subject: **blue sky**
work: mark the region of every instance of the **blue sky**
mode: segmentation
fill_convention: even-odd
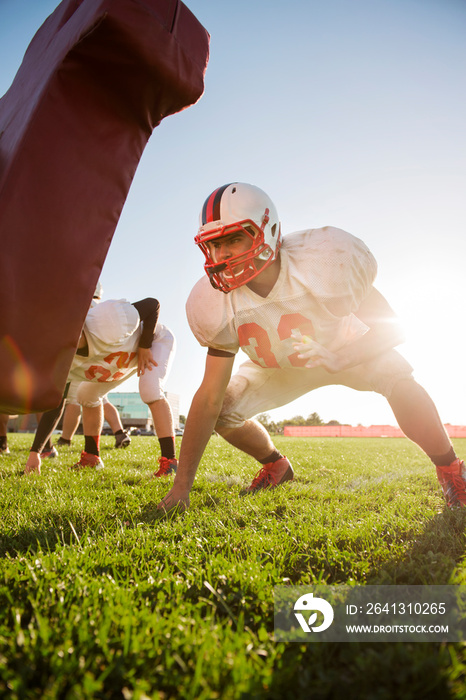
[[[211,56],[206,76],[206,92],[197,105],[164,121],[154,132],[143,155],[102,272],[105,297],[136,299],[154,295],[162,304],[161,320],[175,332],[179,346],[167,389],[181,395],[181,411],[185,414],[203,373],[205,350],[199,348],[186,323],[184,304],[192,286],[202,274],[203,255],[193,244],[200,209],[206,196],[219,185],[235,180],[252,182],[268,192],[277,205],[284,233],[327,225],[338,226],[365,240],[379,261],[378,289],[385,295],[404,323],[407,340],[399,349],[414,366],[415,376],[433,396],[444,422],[466,423],[466,371],[463,358],[466,346],[466,144],[464,120],[466,112],[466,4],[461,0],[238,0],[233,4],[209,0],[189,0],[186,4],[211,34]],[[325,421],[333,419],[354,424],[395,423],[384,398],[337,387],[319,390],[270,415],[278,419],[317,411]],[[0,95],[9,88],[33,34],[58,3],[53,0],[0,0]],[[137,390],[136,381],[128,380],[126,390]]]

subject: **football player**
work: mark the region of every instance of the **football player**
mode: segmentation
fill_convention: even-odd
[[[63,413],[62,428],[62,434],[54,447],[50,446],[50,456],[58,456],[57,447],[70,446],[74,435],[78,427],[81,420],[81,407],[76,399],[72,404],[68,399]],[[110,426],[115,438],[115,448],[123,448],[130,445],[131,440],[127,432],[123,428],[118,411],[109,401],[107,397],[103,397],[103,408],[104,418]],[[103,294],[103,285],[99,279],[96,287],[91,304],[92,307],[101,302]],[[44,450],[40,455],[44,458]],[[47,444],[45,450],[49,451]]]
[[[136,372],[139,377],[139,392],[142,399],[150,408],[162,455],[159,460],[159,468],[154,476],[165,476],[176,471],[174,426],[171,410],[163,391],[164,382],[168,374],[175,350],[175,340],[172,332],[158,321],[160,305],[157,300],[149,298],[132,304],[125,300],[108,300],[94,306],[89,309],[75,356],[69,373],[67,386],[60,406],[45,413],[39,424],[25,469],[25,473],[40,472],[41,459],[40,455],[45,441],[49,438],[60,418],[65,401],[78,402],[82,407],[85,444],[80,460],[74,466],[77,470],[86,467],[102,468],[99,443],[103,420],[103,400],[109,391],[118,387]]]
[[[213,429],[233,445],[255,458],[262,465],[246,492],[275,487],[294,478],[292,464],[275,447],[267,431],[252,417],[283,405],[316,388],[336,383],[362,391],[375,391],[386,397],[404,434],[420,446],[436,466],[437,474],[449,507],[466,506],[465,465],[457,457],[434,404],[424,389],[413,379],[411,366],[394,348],[404,339],[391,307],[373,285],[376,274],[376,261],[365,244],[353,235],[333,227],[305,230],[283,237],[275,205],[264,191],[250,184],[234,183],[219,187],[207,199],[202,209],[198,234],[194,240],[204,254],[206,275],[195,285],[187,301],[187,315],[191,329],[201,345],[208,348],[204,378],[193,399],[182,440],[178,471],[171,490],[158,506],[162,511],[189,506],[189,494],[202,455]],[[235,355],[240,348],[250,357],[231,379]]]

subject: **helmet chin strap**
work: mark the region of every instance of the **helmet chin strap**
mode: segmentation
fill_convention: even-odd
[[[216,274],[220,272],[221,272],[227,268],[227,264],[225,263],[220,263],[216,265],[211,267],[211,274]]]
[[[221,263],[212,267],[208,272],[209,280],[211,284],[214,289],[224,291],[221,287],[220,288],[214,279],[214,275],[225,270],[227,266],[226,263]]]

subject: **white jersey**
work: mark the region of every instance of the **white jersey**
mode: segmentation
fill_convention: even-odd
[[[75,354],[67,381],[76,382],[88,381],[95,382],[113,382],[125,379],[134,374],[137,369],[139,339],[142,331],[139,314],[136,308],[128,300],[107,300],[91,307],[87,315],[83,330],[88,344],[88,352],[87,356]]]
[[[285,235],[280,253],[280,271],[278,279],[267,297],[262,297],[244,285],[227,294],[213,289],[206,275],[196,283],[188,299],[186,309],[191,330],[201,345],[234,353],[241,349],[258,365],[264,367],[303,367],[306,361],[298,358],[293,346],[293,332],[311,337],[331,351],[335,351],[347,343],[364,334],[369,328],[354,314],[369,291],[376,275],[376,261],[367,247],[361,240],[340,229],[326,227]]]

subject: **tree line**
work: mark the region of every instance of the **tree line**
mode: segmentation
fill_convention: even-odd
[[[321,418],[318,413],[313,412],[306,418],[300,415],[295,416],[290,419],[286,419],[279,421],[275,421],[271,420],[270,415],[265,413],[256,416],[256,420],[262,424],[269,433],[279,434],[283,433],[284,425],[301,426],[319,426],[326,425],[328,426],[341,425],[340,421],[334,420],[325,423]]]
[[[286,419],[279,421],[275,421],[271,420],[270,415],[266,413],[260,414],[255,419],[271,434],[282,434],[285,425],[302,426],[320,426],[324,425],[329,426],[341,425],[340,421],[334,420],[325,423],[321,418],[318,413],[313,412],[306,418],[300,415],[295,416],[290,419]],[[183,415],[179,416],[180,425],[184,426],[187,418]]]

